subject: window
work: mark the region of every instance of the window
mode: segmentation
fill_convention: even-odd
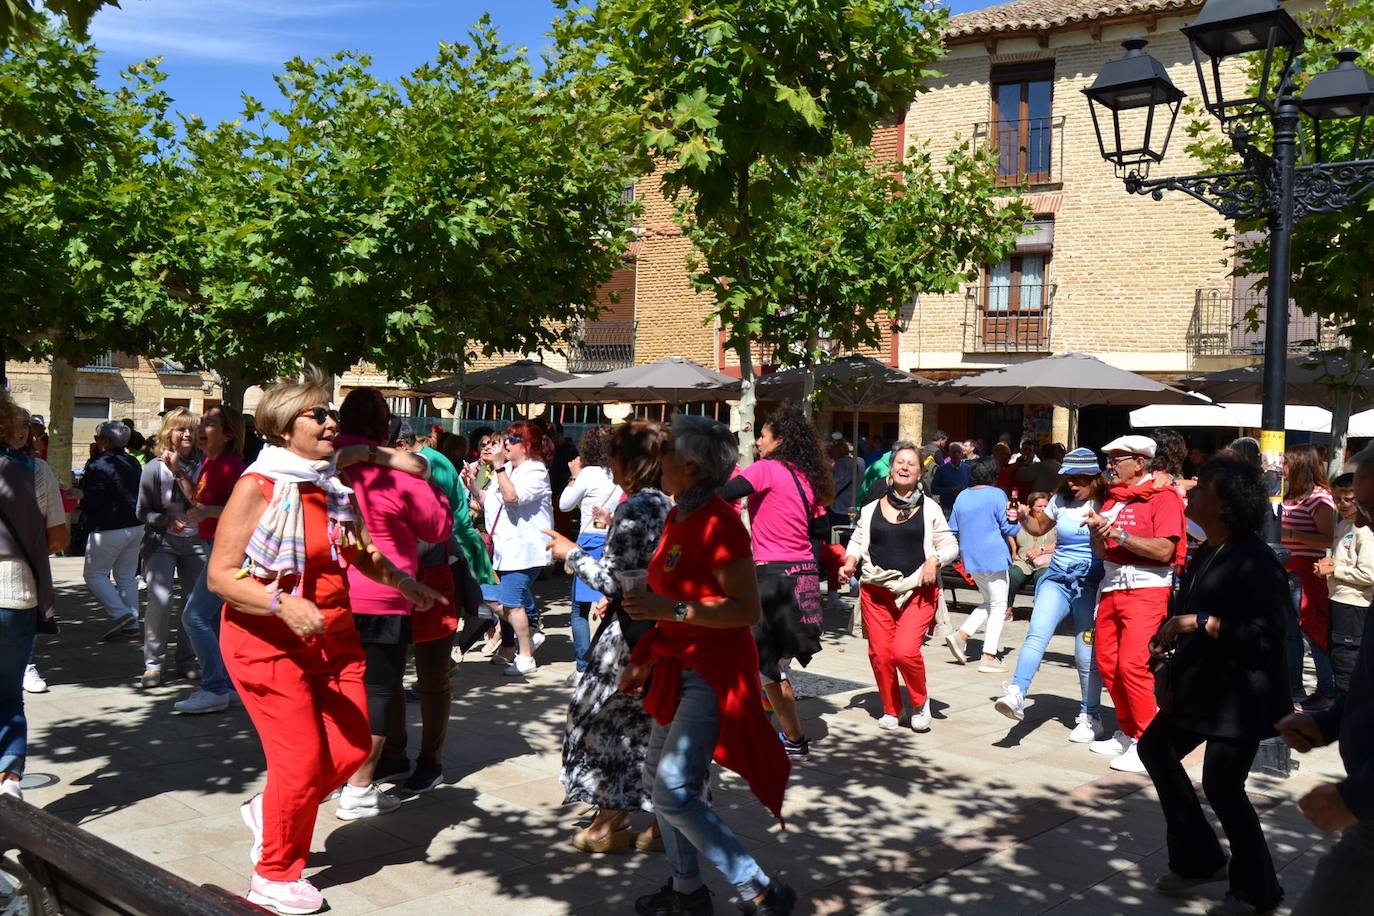
[[[1045,183],[1051,180],[1053,141],[1052,107],[1053,95],[1053,61],[1021,67],[994,70],[992,77],[992,107],[993,131],[999,150],[998,177],[1009,182]]]
[[[202,413],[207,412],[221,404],[221,399],[208,397],[203,399]]]
[[[191,408],[191,400],[188,398],[163,398],[163,413],[176,408],[183,408],[189,411]]]
[[[76,397],[73,409],[73,419],[110,420],[110,402],[109,398],[93,397]]]
[[[622,202],[627,203],[633,203],[636,198],[636,186],[634,182],[630,182],[623,186],[620,194]]]
[[[1054,223],[1052,218],[1028,222],[1013,254],[996,265],[984,269],[985,312],[1000,314],[1037,313],[1049,305],[1051,287],[1048,281],[1048,273],[1052,257],[1054,233]]]

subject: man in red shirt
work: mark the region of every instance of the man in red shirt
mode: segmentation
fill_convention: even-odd
[[[1149,642],[1167,615],[1168,604],[1186,524],[1182,502],[1174,488],[1155,488],[1149,469],[1157,444],[1145,436],[1123,436],[1102,447],[1113,480],[1100,514],[1092,511],[1086,518],[1094,553],[1105,560],[1094,638],[1098,668],[1116,709],[1119,727],[1112,737],[1090,744],[1092,752],[1113,757],[1110,767],[1123,772],[1145,773],[1135,745],[1157,712],[1150,661]]]

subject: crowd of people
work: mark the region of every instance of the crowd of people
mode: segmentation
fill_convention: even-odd
[[[166,411],[140,462],[127,423],[103,423],[80,483],[85,583],[110,619],[104,639],[142,641],[144,689],[181,676],[197,687],[171,711],[196,716],[243,704],[268,762],[264,789],[240,807],[253,839],[249,900],[282,913],[314,913],[326,903],[303,874],[319,805],[334,796],[343,821],[381,816],[441,784],[455,663],[476,646],[513,679],[535,675],[546,634],[534,584],[553,566],[569,573],[573,662],[560,777],[567,799],[595,812],[570,841],[582,853],[663,852],[669,880],[634,906],[644,916],[714,912],[700,866],[703,858],[735,887],[745,913],[789,914],[797,894],[764,871],[710,804],[711,763],[739,773],[764,808],[780,819],[791,766],[812,753],[791,679],[823,649],[824,611],[856,595],[885,731],[934,728],[927,646],[992,676],[1009,672],[1003,636],[1019,595],[1029,595],[1029,627],[994,709],[1014,722],[1024,721],[1051,636],[1068,623],[1082,701],[1065,738],[1154,783],[1168,827],[1169,867],[1156,889],[1178,895],[1210,881],[1230,882],[1216,913],[1271,912],[1284,895],[1244,781],[1263,741],[1278,736],[1300,752],[1339,738],[1350,776],[1301,800],[1304,813],[1323,830],[1351,828],[1319,867],[1363,882],[1374,852],[1374,662],[1360,649],[1374,587],[1374,452],[1356,455],[1350,473],[1330,482],[1315,448],[1288,450],[1278,544],[1256,443],[1240,439],[1214,457],[1190,451],[1174,431],[1122,436],[1095,450],[1003,438],[985,455],[981,441],[900,441],[858,457],[839,432],[826,441],[799,405],[782,405],[758,428],[757,459],[741,468],[734,434],[718,422],[690,415],[588,430],[575,445],[556,428],[530,419],[463,437],[395,419],[380,391],[355,388],[337,409],[314,376],[267,389],[249,425],[231,408]],[[67,548],[67,506],[29,418],[3,393],[0,407],[0,792],[18,797],[26,748],[22,692],[46,689],[32,657],[35,633],[53,629],[55,603],[48,557]],[[1205,743],[1202,787],[1229,841],[1229,858],[1208,823],[1181,759]],[[413,660],[421,730],[418,754],[407,751],[405,671]],[[956,628],[948,619],[950,585],[976,590],[979,603]],[[1328,912],[1319,888],[1307,891],[1295,912]],[[177,645],[170,646],[177,585],[183,594]],[[1117,724],[1109,732],[1100,697],[1107,689]],[[1310,653],[1317,689],[1306,691],[1302,665]],[[148,603],[140,615],[140,568]]]

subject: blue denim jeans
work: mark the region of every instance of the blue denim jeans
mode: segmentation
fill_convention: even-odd
[[[592,603],[584,602],[573,602],[570,623],[576,670],[583,673],[588,667],[588,655],[591,644],[591,627],[589,617]]]
[[[649,791],[671,869],[674,889],[681,893],[691,893],[703,886],[698,859],[700,851],[738,891],[742,901],[752,901],[765,892],[770,880],[706,800],[710,769],[719,730],[719,714],[716,693],[702,677],[690,670],[684,670],[679,705],[673,721],[667,727],[653,723],[644,770],[644,784]]]
[[[24,712],[23,675],[33,649],[38,613],[33,609],[16,610],[0,608],[0,771],[23,775],[27,745],[27,725]]]
[[[222,658],[219,641],[220,624],[223,601],[207,588],[208,562],[201,572],[188,598],[182,614],[182,629],[190,640],[201,669],[200,690],[220,695],[229,693],[232,687]],[[212,551],[213,541],[205,541],[205,554],[208,559]]]
[[[1047,575],[1039,581],[1035,590],[1029,629],[1017,661],[1012,681],[1025,695],[1041,663],[1049,641],[1062,621],[1071,615],[1075,642],[1075,664],[1079,675],[1082,700],[1081,713],[1095,717],[1099,716],[1102,681],[1094,660],[1090,635],[1093,631],[1097,587],[1085,585],[1076,597],[1071,600],[1069,584]]]
[[[1294,611],[1286,619],[1286,646],[1291,695],[1294,700],[1304,699],[1306,695],[1303,679],[1304,659],[1304,642],[1312,655],[1317,681],[1317,693],[1322,697],[1333,698],[1336,694],[1334,673],[1328,654],[1314,643],[1312,639],[1303,632],[1299,624],[1297,609],[1301,606],[1302,590],[1302,580],[1297,574],[1289,573],[1289,585]]]

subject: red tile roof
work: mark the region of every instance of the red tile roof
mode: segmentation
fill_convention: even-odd
[[[1164,14],[1191,10],[1202,7],[1202,0],[1118,0],[1114,3],[1103,0],[1014,0],[1014,1],[953,17],[946,31],[947,38],[960,38],[985,35],[1002,35],[1018,33],[1035,33],[1046,30],[1122,17],[1154,13]]]

